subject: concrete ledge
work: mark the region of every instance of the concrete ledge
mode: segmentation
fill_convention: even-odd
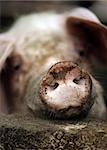
[[[11,115],[7,117],[3,115],[3,116],[0,117],[0,150],[24,150],[22,149],[29,150],[81,150],[107,150],[107,122],[90,120],[80,121],[79,122],[75,121],[74,122],[70,121],[52,121],[40,119],[39,118],[35,119],[28,118],[27,116],[11,116]]]

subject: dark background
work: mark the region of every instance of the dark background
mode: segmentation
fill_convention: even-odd
[[[45,1],[38,1],[22,0],[24,1],[18,0],[0,0],[0,32],[2,32],[6,30],[8,26],[10,26],[14,21],[16,19],[21,15],[22,15],[35,12],[50,10],[57,10],[57,12],[62,12],[66,10],[71,10],[71,9],[79,6],[88,8],[89,9],[93,11],[100,19],[104,24],[107,24],[107,1],[101,0],[95,1],[97,0],[83,1],[78,1],[80,0],[72,1],[57,1],[53,0]]]

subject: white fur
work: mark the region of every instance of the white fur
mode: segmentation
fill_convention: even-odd
[[[46,31],[44,32],[52,31],[52,30],[56,32],[61,32],[61,26],[60,21],[61,23],[61,17],[62,19],[61,15],[56,14],[51,12],[46,12],[48,13],[40,13],[32,14],[25,16],[23,16],[20,18],[19,19],[13,26],[9,31],[9,33],[12,33],[16,35],[18,34],[18,35],[29,33],[37,31],[37,32],[40,31]]]
[[[15,36],[17,35],[21,35],[29,33],[34,32],[36,31],[37,33],[41,31],[46,32],[52,31],[58,33],[56,32],[61,33],[62,33],[64,29],[64,25],[65,21],[68,16],[73,16],[75,17],[89,20],[94,21],[99,23],[100,22],[96,16],[95,15],[95,14],[88,10],[84,8],[78,8],[71,11],[72,12],[68,12],[61,14],[59,14],[51,12],[40,13],[36,13],[25,16],[23,16],[16,21],[16,22],[9,31],[8,33],[15,34]]]

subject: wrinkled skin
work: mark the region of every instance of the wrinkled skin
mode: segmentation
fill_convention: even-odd
[[[48,115],[52,117],[68,119],[69,118],[84,117],[89,116],[97,118],[106,119],[106,108],[104,103],[103,94],[103,90],[99,82],[95,80],[92,75],[93,69],[93,62],[98,61],[106,64],[107,60],[107,47],[106,42],[107,34],[107,30],[105,26],[101,25],[99,21],[95,15],[86,9],[80,8],[67,13],[61,15],[57,14],[51,14],[47,13],[35,14],[23,17],[17,21],[9,31],[5,33],[0,36],[0,73],[1,78],[0,85],[0,113],[13,113],[21,111],[26,113],[30,108],[35,115],[42,112],[47,112]]]

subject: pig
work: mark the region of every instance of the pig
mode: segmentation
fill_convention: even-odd
[[[94,13],[87,9],[83,8],[76,8],[70,11],[58,14],[57,12],[46,12],[36,13],[20,17],[7,32],[1,34],[0,37],[0,113],[13,114],[17,112],[22,112],[22,114],[27,112],[31,113],[36,117],[38,113],[40,114],[49,116],[50,118],[67,119],[71,119],[89,117],[100,119],[106,119],[106,108],[103,96],[103,89],[100,83],[94,78],[93,73],[94,71],[93,66],[100,64],[98,63],[107,64],[107,46],[106,42],[107,36],[107,29],[99,20]]]

